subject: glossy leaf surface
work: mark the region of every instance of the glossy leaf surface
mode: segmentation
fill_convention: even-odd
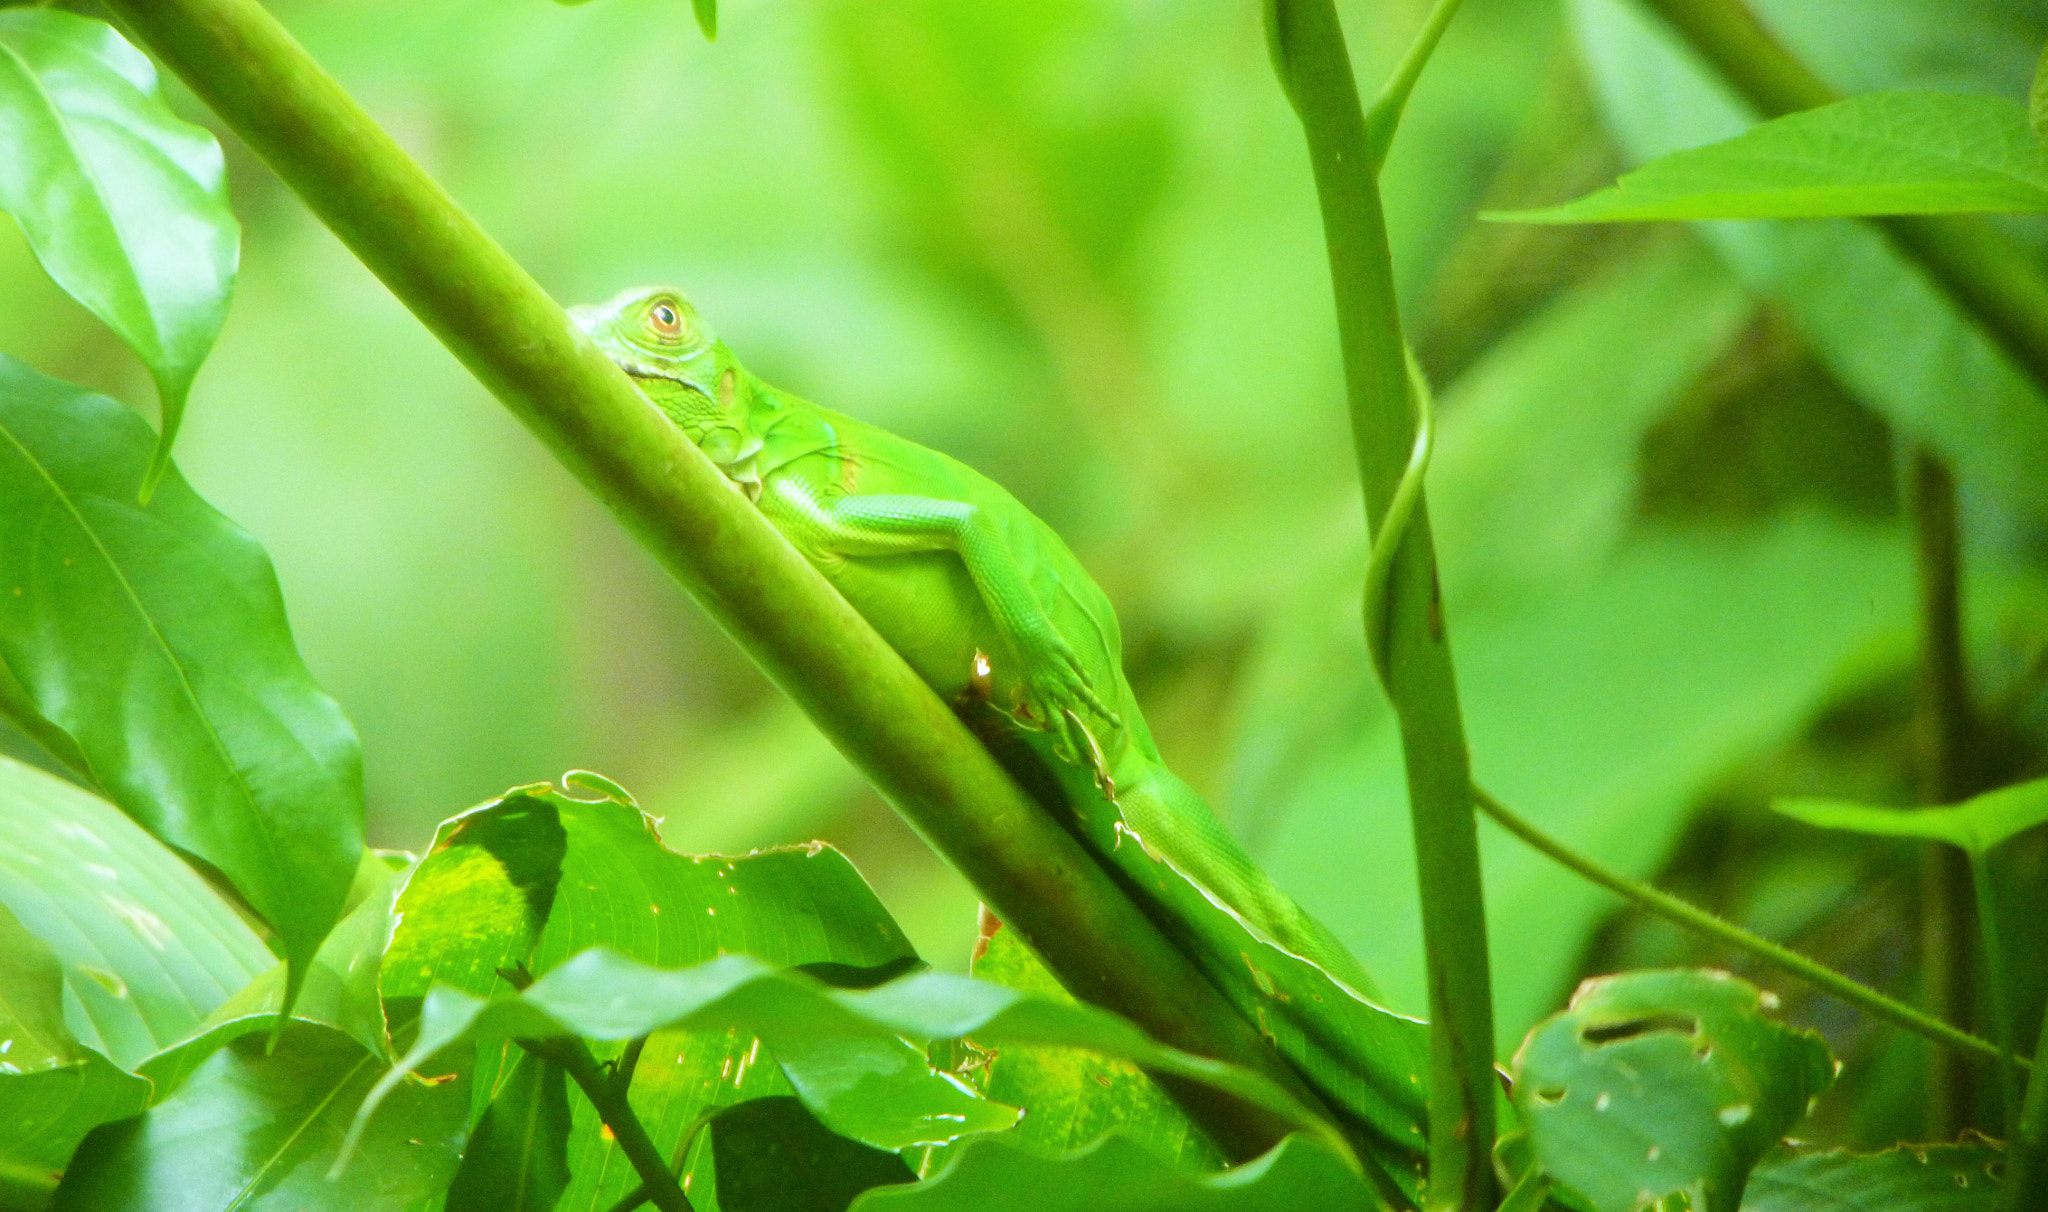
[[[149,1083],[115,1067],[101,1055],[79,1046],[63,1023],[63,973],[55,955],[0,905],[0,1208],[38,1208],[46,1201],[82,1138],[97,1125],[140,1112],[149,1100]]]
[[[1904,91],[1867,94],[1765,122],[1732,139],[1663,156],[1622,177],[1614,187],[1550,208],[1488,214],[1497,221],[1556,223],[1867,216],[1872,215],[2048,211],[2048,149],[2033,135],[2025,106],[1999,96]]]
[[[19,8],[0,13],[0,144],[10,151],[0,162],[0,208],[16,216],[44,268],[65,290],[112,328],[149,368],[157,384],[165,424],[151,480],[162,473],[194,377],[222,326],[238,263],[239,229],[228,203],[222,151],[209,132],[175,118],[165,102],[151,62],[104,22],[50,8]],[[128,485],[131,496],[143,483],[139,477]]]
[[[417,1000],[436,979],[484,995],[507,989],[495,968],[524,960],[543,973],[577,948],[602,945],[648,961],[688,965],[738,950],[839,983],[866,984],[918,962],[908,942],[857,871],[837,850],[821,845],[775,849],[733,858],[683,855],[664,847],[653,821],[623,799],[575,800],[543,785],[520,789],[447,822],[399,895],[399,921],[380,979],[397,1021],[416,1015]],[[658,1146],[671,1151],[703,1113],[719,1106],[793,1091],[775,1060],[750,1033],[656,1031],[636,1068],[630,1099]],[[588,1105],[571,1099],[570,1184],[558,1207],[604,1212],[638,1181]],[[479,1092],[493,1080],[511,1045],[495,1045],[479,1059]]]
[[[351,898],[359,903],[325,941],[308,970],[304,985],[289,1011],[292,1020],[338,1029],[380,1059],[389,1059],[383,1012],[375,987],[381,957],[392,928],[392,897],[398,876],[380,856],[366,851]],[[279,962],[218,1006],[188,1036],[141,1063],[139,1071],[156,1083],[158,1099],[177,1086],[214,1050],[246,1035],[269,1029],[284,1006],[287,978],[286,966]]]
[[[1566,1010],[1536,1027],[1515,1057],[1514,1097],[1541,1167],[1605,1212],[1631,1212],[1648,1200],[1679,1192],[1703,1192],[1702,1212],[1734,1212],[1750,1171],[1833,1080],[1835,1063],[1818,1034],[1783,1027],[1764,1017],[1765,998],[1757,988],[1723,973],[1691,970],[1643,970],[1583,982]]]
[[[360,755],[355,734],[338,707],[313,681],[293,643],[272,564],[254,539],[214,510],[171,471],[146,507],[135,497],[154,439],[137,415],[113,401],[41,375],[0,355],[0,514],[10,521],[0,532],[0,656],[42,716],[74,739],[98,787],[161,840],[212,863],[277,931],[286,957],[300,974],[339,915],[364,845]]]
[[[198,1027],[215,1009],[277,962],[252,932],[191,868],[112,805],[46,773],[0,757],[0,888],[0,900],[30,933],[50,947],[63,967],[68,992],[65,1025],[79,1041],[131,1069]]]
[[[466,1134],[467,1080],[437,1069],[430,1084],[410,1083],[387,1100],[384,1117],[360,1140],[355,1164],[334,1180],[327,1176],[353,1111],[383,1066],[349,1038],[327,1028],[294,1024],[273,1053],[265,1054],[265,1036],[246,1036],[212,1054],[177,1092],[145,1115],[97,1131],[80,1151],[53,1205],[60,1212],[227,1212],[231,1209],[295,1212],[300,1209],[423,1209],[434,1205],[452,1178]]]

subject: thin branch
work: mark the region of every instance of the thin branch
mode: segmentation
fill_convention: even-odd
[[[1463,0],[1437,0],[1423,25],[1366,115],[1367,144],[1376,172],[1383,165],[1414,87]]]
[[[1878,1018],[1939,1043],[1993,1062],[2000,1057],[1999,1047],[1885,995],[1781,945],[1767,940],[1659,889],[1608,870],[1544,834],[1484,790],[1474,788],[1479,808],[1520,840],[1593,883],[1692,932],[1736,948]]]
[[[616,1082],[606,1067],[598,1063],[582,1039],[574,1037],[542,1041],[521,1039],[515,1042],[537,1057],[560,1065],[586,1096],[641,1180],[639,1193],[663,1212],[695,1212],[693,1207],[630,1104],[623,1083]]]

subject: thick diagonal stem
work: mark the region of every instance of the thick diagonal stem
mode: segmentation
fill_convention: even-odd
[[[1482,892],[1468,758],[1446,635],[1426,506],[1418,502],[1406,526],[1387,588],[1386,635],[1368,636],[1376,651],[1384,644],[1387,687],[1401,725],[1422,902],[1432,1036],[1428,1203],[1431,1208],[1491,1209],[1497,1200],[1490,1156],[1495,1133],[1492,1011]],[[1414,449],[1415,423],[1374,153],[1332,0],[1269,0],[1275,67],[1304,127],[1319,197],[1330,263],[1355,446],[1369,522],[1381,528]]]
[[[558,307],[254,0],[109,0],[111,8],[239,134],[390,289],[655,555],[925,838],[967,876],[1075,995],[1126,1015],[1165,1043],[1262,1072],[1310,1108],[1320,1103],[1261,1037],[1050,815],[1031,802],[910,668],[576,328]],[[1286,1131],[1278,1117],[1206,1089],[1179,1086],[1176,1095],[1231,1156],[1245,1158],[1275,1143]]]
[[[1981,219],[1956,216],[1895,216],[1868,220],[1924,272],[2036,384],[2048,392],[2048,285],[2030,252]],[[1742,0],[1641,0],[1680,33],[1713,68],[1767,119],[1827,104],[1841,98],[1761,24]]]

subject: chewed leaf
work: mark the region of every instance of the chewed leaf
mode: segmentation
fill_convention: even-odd
[[[1732,139],[1663,156],[1622,177],[1615,186],[1559,206],[1484,215],[1495,221],[1555,223],[1826,217],[1914,214],[2048,211],[2048,147],[2031,131],[2028,108],[2004,97],[1924,92],[1870,93],[1766,122]]]
[[[2013,836],[2048,821],[2048,778],[1996,789],[1949,807],[1903,809],[1816,798],[1786,798],[1773,801],[1775,811],[1814,826],[1882,836],[1909,837],[1946,842],[1979,855]]]
[[[1516,1055],[1514,1095],[1542,1169],[1604,1212],[1629,1212],[1667,1194],[1690,1191],[1704,1194],[1703,1212],[1737,1208],[1750,1171],[1833,1080],[1833,1059],[1818,1035],[1781,1026],[1763,1017],[1768,995],[1722,972],[1654,969],[1591,980],[1582,984],[1568,1009],[1536,1026]]]
[[[221,328],[239,262],[239,229],[228,204],[222,151],[209,132],[175,118],[162,96],[152,64],[104,22],[40,6],[0,11],[0,147],[0,209],[15,215],[37,257],[56,283],[111,327],[148,367],[158,387],[162,418],[157,454],[148,467],[148,487],[162,476],[192,382]]]

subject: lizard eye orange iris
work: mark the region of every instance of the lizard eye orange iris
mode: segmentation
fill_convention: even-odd
[[[674,337],[680,334],[682,326],[681,317],[677,309],[664,301],[655,305],[649,310],[648,317],[650,327],[659,335],[666,337]]]

